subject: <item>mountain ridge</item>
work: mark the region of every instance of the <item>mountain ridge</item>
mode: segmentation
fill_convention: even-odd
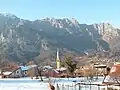
[[[35,20],[33,21],[21,19],[14,15],[10,14],[4,15],[0,14],[0,49],[1,47],[0,55],[1,59],[6,58],[10,60],[18,61],[22,61],[21,62],[33,59],[38,56],[40,55],[44,55],[41,53],[44,51],[48,51],[53,54],[57,47],[58,48],[64,49],[76,52],[80,52],[89,51],[98,50],[98,48],[101,48],[103,50],[107,50],[111,49],[109,47],[110,43],[114,38],[119,36],[119,32],[118,34],[119,29],[114,28],[111,24],[107,23],[93,24],[89,25],[85,24],[80,24],[77,20],[73,18],[72,20],[66,18],[64,19],[47,18],[45,19],[39,20]],[[50,56],[52,55],[50,54],[48,54],[44,56],[46,57],[47,55]]]

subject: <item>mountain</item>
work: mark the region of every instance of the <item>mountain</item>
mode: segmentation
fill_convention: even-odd
[[[114,39],[114,38],[119,36],[119,29],[113,27],[111,24],[107,23],[93,24],[89,25],[85,24],[80,24],[77,20],[73,18],[71,19],[65,18],[61,19],[49,18],[32,21],[28,20],[21,19],[16,16],[12,14],[6,13],[8,14],[0,14],[0,57],[1,59],[5,59],[22,62],[26,61],[31,60],[38,56],[43,57],[43,59],[47,56],[49,56],[54,57],[51,54],[55,53],[56,49],[57,48],[61,48],[62,51],[66,50],[71,51],[77,52],[77,53],[93,51],[94,50],[109,50],[110,44]]]

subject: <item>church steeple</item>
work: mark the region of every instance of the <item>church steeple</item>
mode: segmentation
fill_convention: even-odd
[[[60,69],[60,62],[59,53],[59,49],[57,47],[57,51],[56,62],[57,69]]]

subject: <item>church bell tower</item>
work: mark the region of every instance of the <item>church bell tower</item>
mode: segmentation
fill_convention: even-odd
[[[57,69],[60,69],[60,62],[59,53],[59,49],[57,47],[57,52],[56,63]]]

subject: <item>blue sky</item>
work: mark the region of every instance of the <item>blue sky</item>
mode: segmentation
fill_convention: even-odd
[[[21,18],[26,19],[33,20],[48,17],[62,18],[65,17],[71,18],[75,18],[81,23],[87,23],[87,24],[103,22],[108,22],[118,27],[120,27],[120,0],[0,0],[0,13],[5,12],[14,14]]]

